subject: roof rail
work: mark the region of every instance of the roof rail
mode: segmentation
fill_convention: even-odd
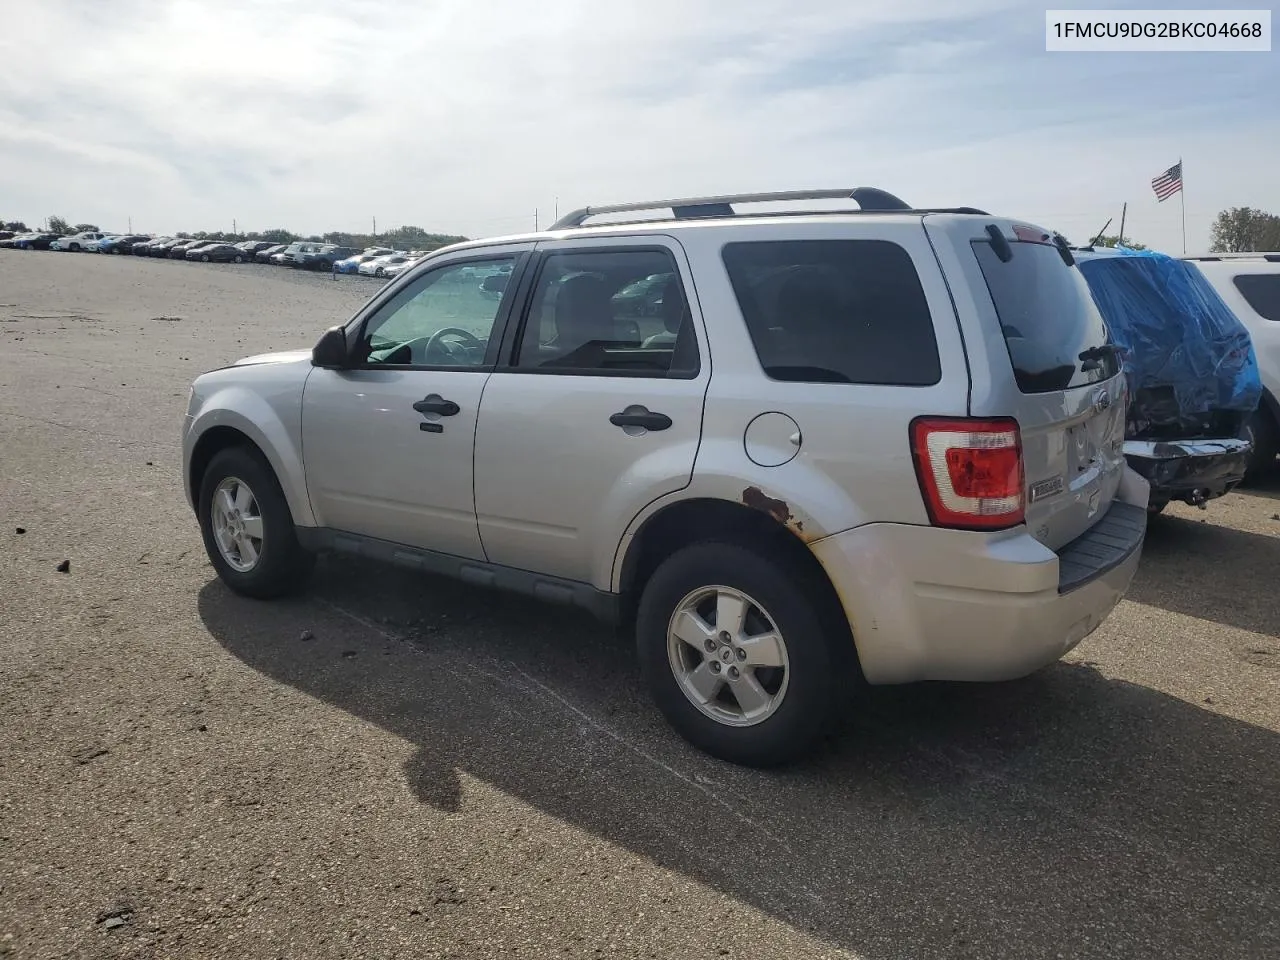
[[[856,188],[790,191],[703,197],[583,207],[567,214],[556,221],[550,229],[557,230],[582,226],[587,219],[604,214],[665,209],[670,209],[675,219],[735,216],[732,204],[797,200],[828,199],[854,199],[862,211],[909,211],[911,207],[896,196],[874,187]]]
[[[1196,261],[1222,261],[1256,259],[1261,259],[1267,262],[1280,262],[1280,252],[1260,252],[1239,252],[1186,256],[1181,259]]]

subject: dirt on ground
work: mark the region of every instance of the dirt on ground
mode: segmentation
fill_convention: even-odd
[[[643,691],[629,640],[578,614],[405,572],[325,559],[306,595],[265,604],[233,596],[215,578],[181,489],[179,433],[191,378],[243,355],[309,345],[378,290],[378,282],[268,268],[0,249],[0,958],[838,957],[889,958],[1256,958],[1280,956],[1280,481],[1194,509],[1176,505],[1152,525],[1138,579],[1114,615],[1065,661],[1017,683],[874,689],[851,711],[844,732],[808,763],[771,774],[735,768],[700,755],[669,731]]]

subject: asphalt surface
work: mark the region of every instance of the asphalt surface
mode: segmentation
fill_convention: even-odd
[[[1176,505],[1153,526],[1137,583],[1110,620],[1065,661],[1023,681],[997,685],[930,685],[873,691],[822,754],[798,768],[765,774],[727,766],[694,752],[668,730],[642,691],[628,641],[573,613],[388,569],[325,561],[306,596],[265,604],[234,597],[214,578],[180,487],[179,431],[189,380],[202,371],[254,352],[311,345],[324,328],[349,316],[378,284],[269,268],[0,250],[0,956],[17,958],[484,957],[1244,958],[1280,956],[1280,484],[1216,501],[1204,512]]]

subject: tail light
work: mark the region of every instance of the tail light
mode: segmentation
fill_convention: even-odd
[[[918,418],[911,423],[911,443],[918,479],[931,522],[936,526],[956,528],[989,530],[1011,527],[1023,522],[1025,506],[1023,454],[1018,423],[1010,418],[986,419],[958,418]]]

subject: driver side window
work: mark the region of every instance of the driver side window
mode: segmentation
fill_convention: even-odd
[[[514,256],[454,263],[425,273],[384,304],[365,326],[357,351],[358,362],[370,366],[403,365],[457,367],[477,367],[486,364],[490,336],[506,293],[506,284],[513,272]]]

